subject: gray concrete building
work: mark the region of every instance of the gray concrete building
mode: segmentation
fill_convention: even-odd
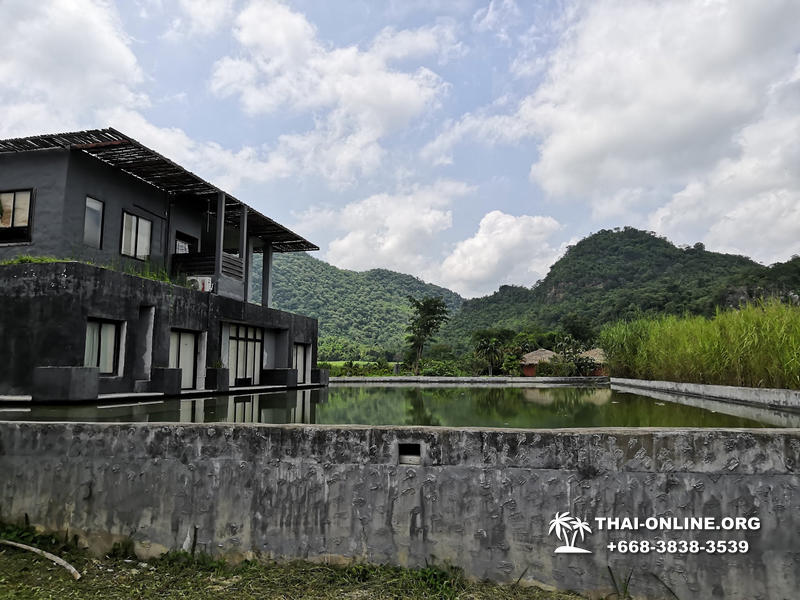
[[[321,382],[316,366],[317,320],[271,308],[271,269],[273,253],[318,250],[312,243],[137,141],[111,128],[14,139],[0,141],[0,395],[31,395],[34,400],[84,400],[107,394],[160,393],[175,395],[192,391],[275,385],[291,387]],[[263,255],[260,290],[253,290],[253,255]],[[35,262],[43,257],[58,259],[51,262]]]

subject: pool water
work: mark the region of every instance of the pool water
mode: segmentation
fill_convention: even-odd
[[[743,411],[737,405],[717,404],[713,410],[687,399],[672,401],[612,390],[607,387],[588,388],[583,387],[531,388],[496,387],[376,385],[333,385],[327,388],[234,396],[220,396],[188,400],[170,400],[116,404],[110,402],[74,405],[0,405],[0,420],[32,421],[236,423],[297,423],[320,424],[410,425],[461,427],[556,428],[595,427],[747,427],[771,427],[778,423],[796,426],[800,416],[777,421],[753,409]]]

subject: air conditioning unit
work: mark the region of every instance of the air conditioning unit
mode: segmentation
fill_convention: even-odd
[[[213,288],[212,278],[203,276],[190,276],[186,278],[189,285],[192,289],[204,292],[211,292]]]

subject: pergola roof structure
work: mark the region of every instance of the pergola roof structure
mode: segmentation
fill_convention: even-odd
[[[317,246],[179,165],[133,139],[112,128],[100,129],[0,140],[0,153],[21,152],[56,149],[72,149],[84,152],[167,193],[184,196],[188,195],[206,199],[216,198],[220,192],[225,194],[225,220],[227,225],[239,229],[240,207],[248,207],[247,225],[248,234],[270,243],[275,252],[291,252],[320,250]],[[211,202],[212,207],[216,207],[216,202]]]

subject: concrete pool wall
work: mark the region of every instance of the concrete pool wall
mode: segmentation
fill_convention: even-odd
[[[632,572],[631,589],[635,597],[658,598],[677,598],[794,598],[800,584],[800,429],[768,430],[633,429],[601,430],[492,430],[404,427],[45,423],[0,422],[0,521],[30,523],[45,530],[75,533],[95,552],[106,552],[114,542],[129,537],[142,557],[176,549],[191,549],[236,559],[257,556],[339,562],[351,560],[404,565],[449,564],[463,568],[468,576],[503,582],[526,582],[602,596],[614,592],[608,568],[620,579]],[[683,518],[758,518],[758,530],[720,531],[598,531],[596,517]],[[657,552],[634,554],[607,550],[609,542],[655,540],[748,541],[749,551],[743,554]],[[551,519],[566,511],[587,521],[592,531],[575,542],[592,554],[555,554],[562,542],[548,532]]]

